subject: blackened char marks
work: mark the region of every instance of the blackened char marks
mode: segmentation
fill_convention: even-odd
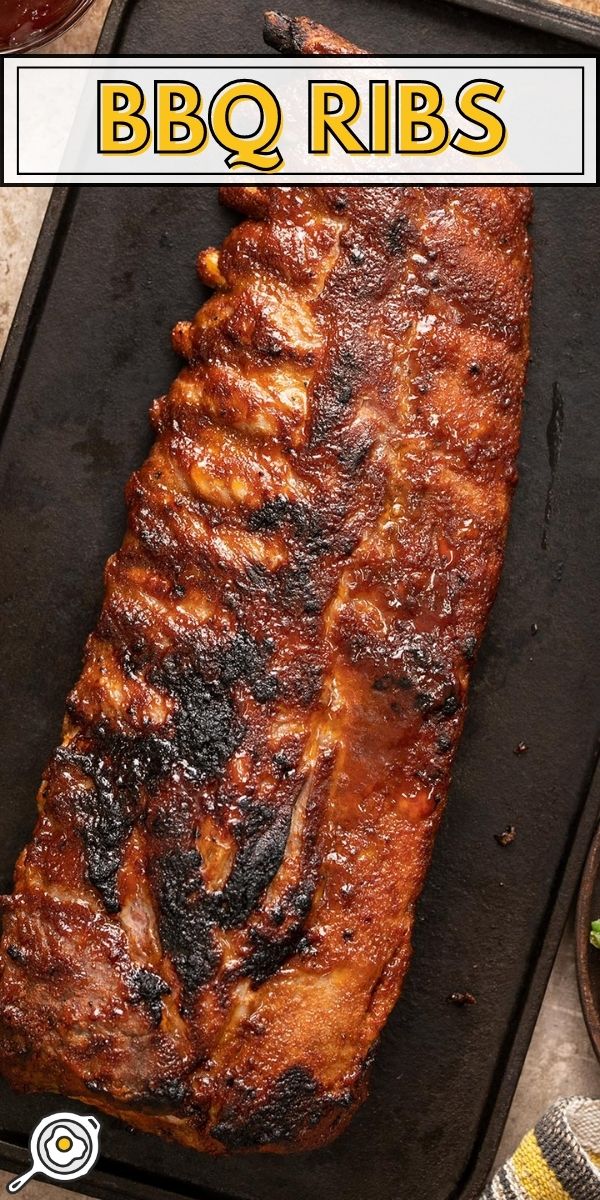
[[[352,402],[361,372],[361,365],[354,350],[349,345],[341,345],[322,376],[315,384],[313,399],[314,408],[313,431],[313,441],[318,442],[324,439],[327,435],[343,418]]]
[[[188,1086],[184,1078],[172,1077],[167,1076],[163,1078],[153,1079],[135,1101],[135,1107],[142,1111],[148,1111],[152,1113],[167,1113],[176,1108],[181,1109],[184,1105],[187,1112],[193,1111],[196,1118],[202,1120],[206,1120],[208,1115],[206,1106],[193,1105],[190,1099]]]
[[[298,922],[288,930],[280,938],[270,933],[252,930],[250,934],[251,953],[243,969],[239,974],[248,977],[256,988],[275,974],[300,949],[303,935],[303,922]]]
[[[203,888],[200,870],[202,863],[200,855],[195,849],[178,849],[171,852],[155,863],[155,888],[158,898],[159,928],[163,947],[169,955],[187,993],[193,993],[211,978],[219,960],[212,933],[215,922],[214,901]]]
[[[183,666],[177,659],[167,659],[154,674],[155,682],[177,700],[177,709],[173,721],[175,732],[173,758],[190,776],[204,780],[217,777],[240,745],[245,732],[245,724],[237,712],[232,690],[241,683],[246,683],[257,701],[265,703],[275,698],[278,688],[277,679],[266,667],[273,648],[270,642],[259,643],[242,629],[222,646],[212,650],[199,649],[190,664]]]
[[[56,752],[54,770],[75,767],[86,781],[75,792],[75,808],[85,849],[87,873],[90,883],[99,891],[108,912],[119,912],[118,876],[125,844],[140,813],[144,790],[153,791],[176,767],[188,778],[201,783],[218,777],[242,742],[247,727],[237,711],[233,690],[239,683],[246,683],[258,703],[267,703],[277,695],[277,679],[268,669],[268,660],[273,648],[269,641],[260,644],[242,630],[218,649],[197,654],[190,662],[170,657],[152,672],[152,682],[176,701],[174,717],[161,736],[154,731],[144,735],[118,735],[103,727],[92,728]]]
[[[145,968],[136,967],[132,975],[129,985],[130,994],[133,1004],[145,1004],[152,1020],[156,1025],[160,1024],[163,1006],[162,997],[169,994],[171,990],[168,984],[160,975]]]
[[[107,732],[104,728],[97,728],[91,735],[78,737],[57,751],[50,772],[64,772],[72,777],[73,770],[84,781],[74,788],[74,806],[80,832],[84,844],[88,879],[101,895],[107,911],[114,913],[120,909],[117,879],[122,860],[123,849],[139,812],[139,791],[146,779],[159,777],[170,757],[170,746],[156,737],[128,737]]]
[[[243,681],[247,682],[255,698],[261,703],[274,698],[277,692],[277,678],[268,672],[267,665],[269,657],[273,650],[273,643],[267,638],[260,644],[245,631],[239,631],[225,647],[218,664],[221,685],[230,689],[236,684]]]
[[[290,505],[288,510],[290,538],[290,562],[271,577],[272,583],[281,588],[279,594],[282,602],[300,614],[315,616],[321,613],[331,597],[333,561],[346,556],[349,550],[348,539],[341,528],[344,515],[343,505],[324,504],[321,512],[306,504]]]
[[[296,953],[313,953],[310,935],[305,934],[305,922],[311,910],[317,884],[320,863],[319,836],[321,813],[321,800],[333,758],[326,754],[311,777],[304,781],[296,797],[296,805],[302,805],[302,828],[300,853],[293,875],[289,876],[287,885],[278,898],[249,930],[250,951],[237,974],[247,976],[256,987],[273,975]]]
[[[251,514],[248,521],[248,527],[253,531],[274,531],[286,525],[304,551],[313,556],[317,556],[326,552],[331,548],[332,537],[340,518],[340,511],[333,505],[325,512],[300,501],[291,501],[287,497],[277,496],[267,502]]]
[[[257,1104],[253,1096],[242,1093],[238,1102],[234,1102],[224,1108],[219,1122],[211,1131],[212,1135],[230,1151],[250,1150],[262,1146],[283,1144],[293,1141],[301,1132],[318,1125],[337,1108],[342,1116],[353,1103],[353,1096],[349,1091],[338,1097],[327,1094],[307,1067],[298,1064],[281,1073],[266,1098]]]
[[[304,925],[310,910],[316,885],[316,878],[313,872],[285,898],[281,905],[271,915],[272,927],[268,929],[251,929],[250,934],[251,952],[240,973],[250,978],[254,985],[258,986],[273,975],[294,955],[309,948],[304,932]]]
[[[121,908],[116,877],[121,865],[123,849],[133,825],[133,814],[121,789],[115,783],[112,766],[97,765],[98,760],[92,765],[92,759],[86,773],[94,782],[94,791],[81,791],[77,806],[86,859],[87,875],[90,883],[100,893],[107,912],[116,913]]]
[[[310,910],[318,873],[317,837],[319,826],[319,798],[331,761],[327,756],[311,779],[290,777],[294,782],[280,788],[276,804],[268,804],[247,796],[239,801],[241,818],[233,827],[238,846],[228,878],[220,890],[207,890],[203,880],[201,855],[195,847],[193,826],[186,831],[180,822],[170,823],[162,810],[153,821],[149,835],[168,841],[161,856],[154,855],[153,886],[157,901],[161,940],[184,984],[184,1001],[212,978],[220,962],[215,932],[248,927],[249,950],[229,977],[249,977],[255,984],[268,978],[289,957],[298,950],[305,920]],[[296,806],[301,805],[301,848],[296,870],[277,901],[261,909],[261,903],[284,861]]]
[[[139,814],[144,789],[154,789],[178,764],[186,774],[201,780],[213,777],[221,771],[242,740],[244,725],[236,716],[231,698],[220,689],[211,688],[192,675],[177,673],[177,687],[171,682],[170,693],[177,695],[179,703],[172,730],[164,738],[150,732],[146,737],[114,735],[97,728],[91,732],[83,749],[77,740],[57,752],[57,761],[77,767],[91,787],[79,787],[75,797],[75,808],[84,845],[88,879],[100,894],[108,912],[115,913],[120,909],[118,877],[126,842]],[[165,683],[171,672],[166,667]]]
[[[324,670],[322,662],[312,660],[308,653],[291,664],[288,670],[286,679],[288,695],[297,703],[307,709],[312,705],[316,703],[322,691],[324,680]]]
[[[152,1095],[157,1104],[161,1104],[166,1107],[181,1104],[186,1095],[186,1085],[183,1079],[166,1077],[154,1084]]]
[[[275,812],[265,806],[254,805],[247,813],[244,834],[244,841],[238,850],[230,876],[219,898],[217,920],[222,928],[232,928],[241,926],[246,922],[279,869],[283,860],[289,832],[292,810],[288,805]]]
[[[248,526],[251,531],[271,531],[279,529],[288,517],[293,506],[285,496],[277,496],[265,502],[262,506],[251,513],[248,520]]]
[[[203,884],[201,856],[194,847],[172,849],[156,862],[154,870],[154,889],[157,896],[161,941],[183,983],[186,996],[192,995],[212,978],[220,960],[214,935],[216,929],[228,930],[242,927],[257,909],[260,901],[282,864],[289,834],[293,804],[282,805],[280,809],[249,802],[244,813],[244,821],[237,834],[239,844],[229,878],[220,891],[208,891]]]
[[[191,671],[182,672],[174,665],[166,663],[159,678],[166,686],[170,694],[176,697],[178,705],[173,721],[175,732],[173,747],[173,761],[178,763],[189,777],[203,780],[217,776],[242,742],[245,729],[243,721],[237,716],[232,698],[220,680],[208,681]]]

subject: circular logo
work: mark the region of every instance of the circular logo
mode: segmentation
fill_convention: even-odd
[[[30,1140],[30,1149],[32,1165],[29,1171],[8,1184],[8,1192],[15,1193],[38,1172],[56,1180],[73,1180],[88,1173],[98,1159],[100,1123],[95,1117],[68,1113],[56,1113],[43,1119],[34,1130]]]

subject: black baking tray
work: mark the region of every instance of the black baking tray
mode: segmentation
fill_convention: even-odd
[[[600,275],[600,214],[593,186],[536,188],[535,279],[532,349],[518,487],[503,579],[475,677],[467,726],[455,770],[451,799],[417,917],[414,961],[401,1002],[382,1036],[368,1100],[345,1135],[329,1148],[301,1156],[209,1159],[104,1119],[100,1167],[75,1187],[92,1195],[156,1200],[179,1196],[257,1200],[367,1200],[473,1200],[481,1191],[494,1156],[599,808],[598,713],[600,709],[599,466],[597,292]],[[203,295],[193,270],[196,251],[222,237],[234,218],[218,207],[215,187],[86,187],[55,190],[0,372],[2,431],[0,443],[0,663],[0,887],[9,888],[13,864],[34,823],[34,798],[44,763],[58,737],[65,695],[77,675],[83,641],[99,608],[103,561],[119,544],[124,524],[123,485],[150,445],[145,411],[178,369],[169,344],[169,326],[193,312]],[[101,48],[132,52],[261,52],[259,3],[238,0],[233,9],[187,0],[140,0],[113,8]],[[26,1159],[26,1139],[40,1117],[65,1105],[56,1097],[22,1097],[0,1085],[1,1165],[17,1171]],[[388,49],[395,3],[335,0],[306,9],[377,51]],[[478,16],[462,52],[511,50],[511,26]],[[416,35],[410,49],[442,49],[434,2],[423,12],[407,6]],[[448,994],[467,989],[477,995],[477,1006],[460,1009],[448,1003]],[[493,838],[510,823],[518,828],[515,844],[502,849]]]
[[[305,14],[331,27],[374,54],[466,55],[470,54],[589,55],[589,44],[600,46],[600,19],[549,0],[448,0],[277,0],[234,0],[229,4],[219,4],[217,0],[176,0],[167,4],[162,0],[113,0],[99,48],[101,53],[189,54],[268,53],[261,41],[262,14],[265,8],[278,7],[295,15]]]

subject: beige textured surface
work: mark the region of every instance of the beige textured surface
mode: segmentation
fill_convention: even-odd
[[[102,25],[111,0],[96,0],[96,2],[87,14],[66,34],[44,47],[44,53],[63,54],[82,54],[94,52]]]
[[[500,1153],[502,1159],[512,1152],[519,1139],[546,1107],[560,1095],[576,1094],[600,1095],[600,1069],[593,1055],[582,1020],[575,979],[572,926],[565,935],[511,1111]],[[0,351],[4,345],[51,189],[38,187],[0,187]],[[52,52],[90,52],[94,47],[109,0],[98,0],[97,6],[75,29],[52,45]],[[26,1189],[27,1200],[66,1200],[72,1193],[35,1180]],[[600,0],[577,0],[577,5],[600,13]],[[8,1181],[9,1176],[0,1171],[0,1188]]]
[[[552,0],[550,1],[560,6],[587,12],[600,17],[600,0]]]
[[[23,1192],[18,1194],[23,1196],[27,1200],[73,1200],[74,1192],[50,1184],[33,1180],[23,1188]],[[0,1185],[6,1197],[9,1194],[5,1192],[5,1186],[13,1176],[4,1172],[0,1171]],[[92,1200],[88,1197],[81,1197],[80,1200]]]
[[[39,186],[21,187],[5,186],[0,188],[0,352],[3,347],[7,336],[50,194],[51,188]],[[43,48],[45,53],[64,54],[94,52],[110,0],[98,0],[92,9],[67,34]]]
[[[32,252],[47,204],[51,189],[46,187],[28,187],[2,186],[0,193],[0,347],[4,345],[27,270]]]

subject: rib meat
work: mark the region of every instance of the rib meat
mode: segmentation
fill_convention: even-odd
[[[264,14],[264,24],[263,35],[266,42],[280,53],[290,56],[341,56],[364,55],[368,52],[328,28],[307,17],[291,17],[276,11],[269,11]]]
[[[152,405],[155,447],[127,487],[128,527],[122,548],[108,561],[102,616],[86,647],[82,674],[68,701],[62,741],[43,776],[36,829],[16,868],[14,894],[4,899],[0,995],[0,1064],[15,1088],[60,1092],[200,1150],[300,1150],[319,1145],[340,1131],[363,1096],[376,1039],[399,994],[409,961],[413,915],[446,799],[450,769],[464,717],[469,674],[497,585],[513,488],[528,340],[530,193],[523,187],[239,187],[222,188],[222,199],[247,216],[219,248],[200,255],[199,273],[215,294],[173,337],[187,363],[167,394]]]

